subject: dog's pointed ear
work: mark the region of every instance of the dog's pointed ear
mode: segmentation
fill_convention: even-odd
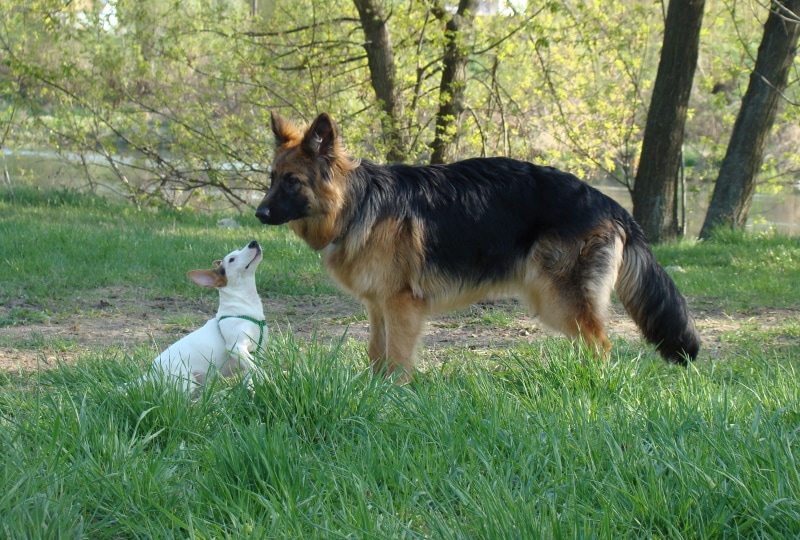
[[[225,286],[227,283],[226,277],[213,270],[192,270],[187,273],[188,277],[195,283],[201,286],[212,289]]]
[[[291,141],[301,139],[301,132],[288,120],[275,111],[271,111],[271,125],[277,148]]]
[[[323,158],[329,163],[335,160],[338,135],[337,128],[329,114],[325,113],[321,113],[313,122],[306,132],[303,138],[302,147],[306,153],[316,158]]]

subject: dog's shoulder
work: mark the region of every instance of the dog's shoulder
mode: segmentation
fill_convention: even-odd
[[[244,339],[249,347],[251,343],[257,347],[262,345],[267,333],[267,326],[263,315],[259,317],[255,317],[244,315],[219,315],[217,319],[220,332],[229,349],[242,344]]]

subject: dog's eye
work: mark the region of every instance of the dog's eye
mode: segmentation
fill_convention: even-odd
[[[231,263],[233,263],[235,261],[235,257],[230,257],[232,258],[229,258],[228,262]]]
[[[288,175],[284,177],[284,181],[290,186],[295,186],[300,183],[300,181],[296,176],[290,175]]]

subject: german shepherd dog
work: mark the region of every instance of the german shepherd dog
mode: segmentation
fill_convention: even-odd
[[[572,175],[555,169],[506,158],[479,158],[433,166],[381,165],[351,157],[345,149],[337,127],[327,113],[320,114],[306,130],[273,112],[272,127],[276,143],[270,186],[255,214],[264,225],[286,224],[313,249],[322,251],[325,267],[333,279],[367,307],[370,332],[368,352],[373,370],[402,383],[413,377],[415,348],[428,318],[435,313],[451,310],[490,297],[516,296],[549,326],[585,343],[601,356],[607,356],[611,346],[603,327],[613,289],[645,337],[666,359],[681,364],[696,357],[701,343],[685,299],[669,276],[657,262],[639,226],[619,204]]]

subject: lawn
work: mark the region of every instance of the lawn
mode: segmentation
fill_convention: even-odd
[[[698,311],[737,316],[744,323],[718,332],[695,363],[686,369],[667,364],[639,341],[617,337],[610,361],[600,364],[564,339],[547,335],[514,339],[488,351],[441,347],[421,353],[429,362],[413,383],[401,389],[368,376],[364,342],[343,336],[332,339],[273,330],[252,393],[238,380],[218,381],[194,400],[154,384],[123,391],[120,386],[140,374],[152,352],[135,347],[96,348],[45,370],[0,374],[0,441],[4,454],[0,476],[0,536],[10,538],[675,538],[737,537],[788,538],[800,536],[800,322],[800,240],[770,235],[720,234],[711,241],[658,246],[656,254]],[[0,347],[35,350],[38,341],[3,343],[3,331],[65,314],[76,299],[113,286],[132,296],[204,298],[209,293],[187,283],[185,271],[256,238],[272,256],[260,269],[258,287],[271,299],[337,296],[316,255],[283,228],[262,227],[249,215],[237,216],[241,229],[217,228],[217,217],[186,212],[144,210],[74,193],[17,190],[17,198],[0,198]],[[516,310],[487,311],[475,323],[502,327],[514,324]],[[781,315],[764,325],[764,313]]]

